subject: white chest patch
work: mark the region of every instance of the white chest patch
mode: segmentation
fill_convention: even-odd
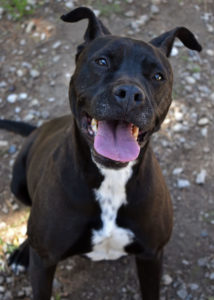
[[[128,166],[120,170],[116,170],[108,169],[104,168],[99,165],[98,166],[101,172],[104,176],[104,180],[99,188],[94,190],[96,198],[100,205],[101,211],[101,218],[103,226],[100,230],[94,230],[93,233],[92,240],[93,248],[92,252],[85,254],[90,258],[95,261],[102,260],[113,260],[118,258],[126,254],[124,247],[129,244],[130,244],[134,235],[131,231],[118,226],[117,227],[116,220],[118,211],[121,206],[127,202],[126,197],[126,193],[125,189],[127,181],[131,177],[132,173],[132,169],[133,163],[130,162]]]

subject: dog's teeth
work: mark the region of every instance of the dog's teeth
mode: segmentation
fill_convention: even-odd
[[[132,133],[135,139],[137,140],[139,132],[139,128],[135,126],[133,126],[132,131]]]
[[[91,127],[95,135],[97,134],[97,129],[98,125],[97,127],[98,123],[96,119],[95,121],[94,117],[91,122]]]

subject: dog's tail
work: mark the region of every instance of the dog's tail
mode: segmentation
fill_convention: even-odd
[[[13,121],[4,119],[0,119],[0,129],[4,129],[21,135],[23,136],[27,136],[38,127],[35,126],[24,122],[18,121]]]
[[[13,251],[8,260],[8,264],[11,268],[13,272],[17,275],[22,272],[28,271],[27,270],[29,265],[29,243],[27,238],[17,249]]]

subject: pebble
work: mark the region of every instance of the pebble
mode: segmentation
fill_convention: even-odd
[[[174,46],[171,51],[171,56],[177,56],[179,52],[177,48]]]
[[[196,81],[194,77],[189,76],[188,75],[185,79],[187,83],[192,85],[196,83]]]
[[[0,84],[0,88],[4,88],[7,87],[7,83],[5,81],[1,81]]]
[[[21,69],[18,69],[16,73],[18,77],[23,77],[25,75],[25,71]]]
[[[14,154],[17,150],[16,146],[15,145],[11,145],[9,148],[8,153],[10,154]]]
[[[212,56],[214,56],[214,50],[210,49],[207,49],[206,51],[207,55]]]
[[[73,1],[66,1],[66,2],[65,6],[70,9],[74,8],[74,4]]]
[[[152,4],[150,8],[151,13],[154,14],[158,14],[160,11],[159,7],[157,5],[153,4]]]
[[[40,72],[38,70],[34,69],[32,69],[31,71],[30,69],[30,74],[33,79],[34,77],[34,79],[39,77],[40,76]]]
[[[62,43],[60,42],[62,41],[56,41],[52,46],[53,49],[56,49],[60,47]]]
[[[184,124],[178,123],[176,124],[172,127],[172,130],[177,133],[183,132],[187,130],[188,128],[189,127],[182,125]]]
[[[23,298],[25,296],[25,292],[23,290],[19,290],[21,291],[18,291],[17,296],[19,298]]]
[[[205,117],[200,119],[199,118],[198,125],[200,126],[204,126],[209,124],[209,119]]]
[[[4,293],[5,291],[5,287],[4,286],[0,286],[0,293]]]
[[[177,187],[180,189],[186,188],[190,186],[190,182],[188,180],[182,179],[178,179],[177,182]]]
[[[196,179],[196,183],[199,184],[204,184],[206,179],[207,173],[208,172],[204,169],[203,169],[200,171],[201,172],[197,174]]]
[[[149,16],[147,15],[143,15],[141,16],[136,20],[131,22],[130,24],[131,28],[137,32],[141,29],[138,28],[142,25],[145,25],[149,20]]]
[[[174,175],[178,175],[182,173],[183,172],[183,168],[175,168],[172,173]]]
[[[8,141],[0,140],[0,147],[8,147],[9,144]]]
[[[17,94],[10,94],[9,96],[8,94],[7,101],[10,103],[15,103],[18,97]]]
[[[28,94],[26,93],[20,93],[18,96],[18,100],[24,100],[28,98]]]
[[[211,273],[209,278],[212,280],[214,280],[214,272],[212,273]]]
[[[201,131],[202,136],[207,137],[208,131],[209,130],[205,127],[206,128],[202,128]]]
[[[197,264],[199,265],[197,266],[204,267],[207,265],[208,261],[207,257],[202,258],[198,259]]]
[[[135,12],[131,10],[126,12],[125,11],[125,16],[128,17],[134,17],[135,16]]]
[[[184,288],[182,288],[178,290],[177,293],[177,294],[179,298],[185,300],[183,299],[187,299],[186,298],[188,294],[187,295],[187,290]]]
[[[163,275],[162,281],[163,279],[163,284],[168,286],[169,285],[173,282],[173,280],[171,276],[167,274]]]
[[[36,28],[36,26],[34,22],[35,21],[30,21],[27,25],[26,30],[25,28],[26,33],[30,33],[31,32]]]
[[[48,97],[48,102],[54,102],[56,99],[54,97],[50,97],[49,99]]]
[[[25,123],[26,122],[30,121],[34,119],[34,115],[32,113],[28,113],[24,118]]]
[[[190,289],[193,291],[198,289],[199,287],[199,285],[195,283],[190,283],[192,284],[189,284]]]
[[[174,116],[176,121],[182,121],[184,117],[183,118],[183,113],[176,111],[178,112],[175,112]]]

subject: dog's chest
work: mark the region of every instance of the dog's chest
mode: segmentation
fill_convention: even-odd
[[[130,230],[120,227],[116,224],[116,220],[119,208],[124,204],[125,205],[127,201],[126,196],[126,184],[132,173],[132,164],[129,164],[127,167],[120,170],[115,170],[99,168],[104,176],[104,180],[102,182],[100,187],[94,191],[95,193],[96,199],[99,203],[101,210],[102,229],[97,230],[93,230],[92,237],[92,246],[93,248],[91,252],[86,255],[93,260],[102,260],[107,259],[109,260],[116,259],[126,254],[124,250],[125,246],[131,243],[133,237],[133,233]]]

